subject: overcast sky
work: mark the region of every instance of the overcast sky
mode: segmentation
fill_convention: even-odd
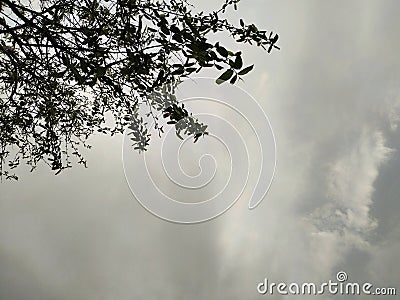
[[[398,1],[289,1],[242,0],[237,15],[228,13],[235,22],[240,18],[279,33],[281,50],[269,55],[259,49],[244,47],[245,64],[255,63],[255,69],[240,86],[256,98],[269,117],[277,142],[277,172],[270,191],[259,207],[251,211],[247,209],[251,188],[246,188],[236,204],[226,213],[211,221],[195,225],[179,225],[160,220],[148,212],[135,200],[126,182],[121,161],[122,137],[97,137],[92,140],[93,149],[87,153],[89,168],[84,170],[79,166],[55,177],[45,167],[32,174],[20,172],[20,182],[0,184],[0,299],[195,299],[290,299],[277,296],[257,295],[256,285],[266,277],[275,282],[322,282],[334,279],[338,271],[346,271],[350,281],[359,282],[369,281],[376,286],[395,286],[400,293],[400,207],[399,194],[400,162],[399,155],[400,143],[398,126],[400,109],[400,25]],[[193,1],[198,9],[210,10],[219,6],[215,1]],[[326,294],[318,299],[341,299]],[[226,119],[226,112],[215,110],[215,114],[221,113]]]

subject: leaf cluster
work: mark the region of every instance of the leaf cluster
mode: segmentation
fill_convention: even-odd
[[[129,126],[134,149],[144,152],[149,144],[150,136],[148,125],[143,116],[151,117],[160,135],[164,131],[158,120],[160,114],[174,125],[178,136],[182,134],[193,136],[194,141],[206,133],[207,126],[198,122],[174,96],[174,89],[181,80],[192,76],[205,68],[220,70],[223,74],[216,80],[219,84],[229,80],[232,84],[250,71],[254,66],[244,67],[241,52],[233,52],[219,43],[210,44],[210,36],[219,32],[225,32],[239,43],[255,44],[269,52],[277,46],[278,35],[259,30],[254,24],[246,24],[242,19],[237,27],[224,19],[223,14],[230,7],[237,9],[238,0],[226,0],[220,9],[210,13],[193,13],[193,7],[185,0],[40,0],[32,2],[21,0],[1,0],[0,11],[0,177],[16,178],[12,171],[23,161],[34,170],[39,162],[47,163],[56,173],[72,166],[74,162],[87,164],[81,153],[81,147],[89,147],[87,140],[93,133],[114,134],[121,133]],[[113,126],[107,126],[106,113],[111,113],[115,121]]]

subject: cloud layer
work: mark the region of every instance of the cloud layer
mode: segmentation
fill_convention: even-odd
[[[249,63],[255,62],[257,67],[242,86],[258,100],[268,114],[277,138],[278,154],[278,169],[274,183],[265,201],[254,212],[246,209],[251,190],[247,189],[236,205],[224,215],[210,222],[192,226],[177,225],[162,221],[147,213],[133,198],[126,184],[121,165],[121,139],[94,138],[94,149],[88,154],[89,170],[77,168],[55,178],[44,169],[33,175],[24,174],[22,182],[3,184],[0,188],[0,299],[261,299],[256,290],[257,283],[267,277],[274,281],[327,281],[343,268],[354,281],[368,280],[378,285],[400,287],[400,272],[396,265],[400,248],[399,193],[398,183],[400,162],[397,150],[400,145],[397,128],[399,107],[400,52],[398,2],[337,1],[333,2],[307,1],[298,2],[254,0],[248,3],[240,3],[241,17],[262,27],[270,28],[280,33],[282,51],[269,56],[257,49],[245,48]],[[214,8],[216,3],[209,1],[198,1],[202,8]],[[287,299],[269,295],[268,299]],[[325,295],[325,299],[337,299],[333,296]]]

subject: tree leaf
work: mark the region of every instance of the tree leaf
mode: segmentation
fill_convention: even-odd
[[[232,69],[229,69],[225,71],[216,81],[217,84],[220,84],[230,79],[232,76],[234,72]]]
[[[243,66],[243,62],[241,56],[242,55],[236,55],[236,56],[233,67],[236,69],[241,69]]]
[[[228,51],[227,49],[221,46],[217,43],[216,48],[217,52],[222,56],[224,57],[228,57],[229,52]]]
[[[230,82],[231,84],[235,84],[236,80],[237,82],[238,76],[237,74],[236,74],[231,78]]]
[[[249,66],[241,70],[238,74],[240,75],[244,75],[248,73],[253,69],[254,65],[250,65],[252,66]]]

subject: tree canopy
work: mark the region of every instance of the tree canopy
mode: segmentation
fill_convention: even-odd
[[[153,118],[159,134],[163,134],[163,127],[159,125],[158,117],[160,113],[176,131],[180,138],[182,134],[194,137],[194,142],[207,132],[207,126],[199,122],[174,96],[174,90],[181,80],[191,76],[205,68],[217,69],[221,74],[216,81],[217,85],[227,81],[232,84],[252,70],[253,66],[244,66],[241,52],[231,51],[219,43],[210,43],[210,37],[220,32],[226,33],[238,43],[249,43],[263,48],[269,52],[277,47],[278,35],[259,29],[253,24],[247,24],[242,20],[235,26],[223,17],[226,9],[237,9],[238,0],[224,0],[221,8],[210,13],[194,12],[192,5],[185,0],[154,1],[147,0],[0,0],[0,177],[17,178],[13,170],[22,162],[28,164],[33,171],[39,162],[45,162],[57,173],[77,162],[87,165],[80,151],[82,146],[89,147],[87,141],[90,136],[97,132],[113,135],[124,131],[127,126],[132,130],[131,136],[133,147],[139,151],[146,150],[150,137],[149,128],[143,117]],[[107,127],[106,113],[112,113],[115,121],[113,126]]]

